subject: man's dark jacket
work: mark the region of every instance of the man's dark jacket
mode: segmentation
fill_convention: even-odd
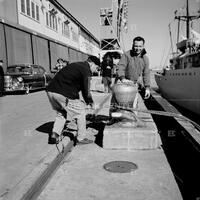
[[[77,63],[72,63],[65,67],[60,70],[51,81],[49,85],[47,87],[47,91],[48,91],[60,94],[70,99],[79,99],[79,93],[81,90],[84,99],[87,104],[89,104],[93,103],[92,97],[90,91],[90,84],[91,74],[90,67],[88,63],[89,62],[75,62]]]

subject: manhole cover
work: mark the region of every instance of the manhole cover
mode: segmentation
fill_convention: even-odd
[[[125,161],[113,161],[108,163],[107,163],[103,165],[104,169],[110,172],[119,173],[128,173],[133,171],[137,169],[138,167],[137,165],[131,162]]]

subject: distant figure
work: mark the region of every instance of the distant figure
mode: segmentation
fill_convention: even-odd
[[[57,114],[52,131],[52,132],[49,136],[48,144],[57,144],[58,142],[67,119],[73,121],[71,120],[76,120],[78,128],[78,133],[77,138],[78,142],[84,144],[91,143],[92,141],[88,139],[86,131],[86,114],[85,110],[86,106],[85,104],[89,105],[94,108],[94,103],[90,91],[90,81],[92,73],[97,71],[100,64],[100,60],[94,56],[89,56],[86,62],[78,62],[72,63],[67,66],[63,68],[56,74],[47,87],[47,95],[51,104],[53,109],[55,110]],[[79,94],[80,90],[81,91],[84,101],[80,99]]]
[[[110,86],[111,86],[112,81],[111,77],[112,79],[112,73],[113,63],[113,59],[110,53],[109,52],[107,53],[103,56],[103,60],[101,65],[102,73],[102,82],[104,85],[104,91],[106,92],[110,92],[111,90]]]
[[[117,52],[112,52],[113,64],[113,78],[114,76],[117,80],[117,66],[120,60],[121,56],[121,54],[120,53],[116,51]]]
[[[57,71],[60,71],[63,67],[63,60],[64,59],[60,58],[56,60],[58,61],[57,62],[54,69]]]
[[[122,55],[118,52],[112,52],[113,64],[116,65],[119,63],[121,56]]]
[[[164,68],[167,70],[170,70],[170,67],[168,65]]]
[[[142,88],[144,88],[144,98],[147,99],[150,97],[150,74],[149,63],[149,59],[146,54],[146,51],[144,47],[145,41],[143,37],[138,36],[133,39],[133,42],[132,49],[124,53],[118,64],[118,74],[119,78],[122,82],[126,82],[127,79],[132,81],[135,83],[142,84]],[[139,82],[142,75],[143,83]]]
[[[63,67],[67,67],[65,66],[69,65],[69,61],[65,60],[63,60]]]
[[[3,95],[4,87],[4,75],[3,64],[3,60],[0,60],[0,97],[4,96]]]

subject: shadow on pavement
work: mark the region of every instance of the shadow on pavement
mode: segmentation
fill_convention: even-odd
[[[109,116],[99,115],[95,115],[89,114],[86,116],[87,122],[87,128],[91,128],[97,130],[97,134],[95,136],[95,141],[94,141],[98,146],[103,147],[103,133],[105,126],[105,125],[109,125],[110,121],[111,123],[111,119]],[[53,126],[54,122],[52,120],[51,122],[47,122],[43,124],[35,129],[36,130],[41,133],[50,134],[52,131]],[[63,130],[63,136],[66,136],[70,138],[70,140],[74,141],[75,146],[77,142],[74,133],[76,130],[69,128]]]
[[[53,126],[54,122],[52,121],[50,122],[44,123],[44,124],[40,126],[35,129],[36,130],[40,132],[50,134],[52,131]]]
[[[95,115],[89,114],[86,116],[87,122],[87,128],[92,128],[98,131],[97,135],[94,136],[96,137],[94,142],[98,145],[98,146],[103,147],[103,132],[106,124],[110,123],[111,118],[109,116],[99,115]]]

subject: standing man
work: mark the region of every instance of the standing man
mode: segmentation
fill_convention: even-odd
[[[103,60],[101,65],[102,73],[102,82],[104,85],[104,91],[106,92],[110,92],[111,90],[112,77],[113,60],[113,59],[110,53],[109,52],[107,53],[103,56]]]
[[[76,119],[78,129],[78,133],[77,138],[78,142],[84,144],[93,142],[87,138],[86,129],[86,121],[85,110],[86,106],[85,103],[88,105],[94,106],[92,97],[90,91],[90,78],[92,73],[96,72],[100,64],[100,60],[94,56],[89,56],[86,62],[80,62],[72,63],[65,67],[60,70],[55,76],[47,87],[47,95],[52,106],[52,107],[57,113],[52,132],[49,136],[48,144],[57,144],[59,141],[59,137],[61,134],[67,119],[72,120]],[[79,92],[82,91],[82,95],[85,102],[79,98]]]
[[[3,60],[0,60],[0,97],[4,96],[3,95],[4,87],[4,75],[3,64]]]
[[[144,47],[145,41],[143,37],[138,36],[133,39],[133,42],[132,49],[124,53],[121,58],[118,64],[118,76],[122,82],[126,82],[127,79],[132,81],[135,83],[141,84],[140,80],[141,75],[143,80],[143,85],[145,89],[145,99],[148,99],[150,96],[150,76],[149,63],[149,59],[146,54],[146,51]]]

